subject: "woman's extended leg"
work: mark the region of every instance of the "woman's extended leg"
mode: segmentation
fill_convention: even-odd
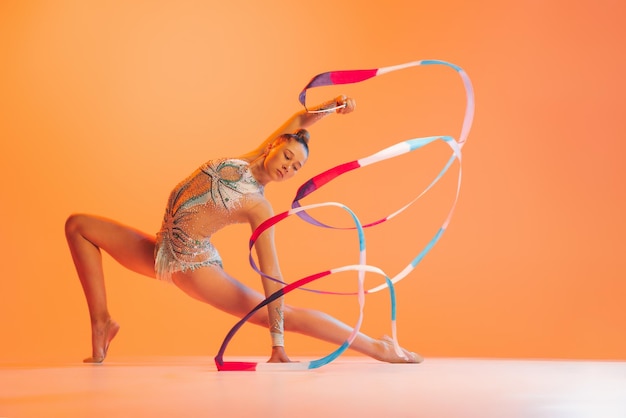
[[[265,299],[263,295],[244,285],[230,276],[219,267],[206,267],[187,273],[176,273],[173,277],[174,283],[190,296],[240,318],[247,314],[256,306]],[[352,328],[325,313],[313,310],[297,308],[285,305],[284,317],[286,330],[303,334],[322,340],[337,344],[343,343],[352,331]],[[397,355],[388,339],[376,340],[360,332],[351,345],[352,349],[381,361],[392,362],[421,362],[422,358],[418,355],[404,350],[405,359]],[[261,309],[250,320],[253,324],[268,327],[268,314],[266,309]]]
[[[107,306],[106,292],[102,267],[101,248],[121,264],[131,270],[149,277],[155,277],[154,268],[154,254],[155,238],[146,234],[111,220],[89,215],[70,215],[66,222],[65,231],[67,240],[76,269],[87,301],[91,321],[92,333],[92,357],[85,359],[84,362],[102,362],[106,356],[109,344],[119,330],[119,325],[111,319]]]

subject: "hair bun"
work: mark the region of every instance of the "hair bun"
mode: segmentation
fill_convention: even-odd
[[[308,144],[310,137],[310,133],[305,129],[299,129],[295,134],[298,140]]]

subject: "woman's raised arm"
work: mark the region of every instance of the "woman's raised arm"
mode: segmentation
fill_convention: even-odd
[[[284,134],[293,133],[300,129],[306,129],[318,121],[333,113],[344,114],[352,112],[355,108],[356,104],[354,99],[341,95],[334,99],[313,107],[307,110],[303,109],[293,115],[284,123],[261,143],[258,147],[251,151],[242,155],[240,158],[249,161],[251,161],[261,156],[266,150],[268,146],[278,137]]]

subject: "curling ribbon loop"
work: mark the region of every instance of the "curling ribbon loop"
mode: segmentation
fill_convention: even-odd
[[[416,66],[433,65],[442,65],[454,69],[462,79],[466,94],[466,109],[460,136],[457,140],[450,136],[435,136],[406,140],[386,148],[367,157],[341,164],[315,176],[300,186],[292,203],[292,209],[274,216],[263,223],[252,233],[249,244],[251,266],[259,274],[282,283],[284,287],[267,298],[253,309],[233,327],[227,335],[215,359],[218,370],[256,370],[264,368],[296,370],[317,368],[332,362],[348,348],[356,336],[362,323],[365,294],[377,292],[384,289],[389,289],[391,302],[391,322],[393,347],[398,355],[403,356],[398,342],[396,328],[396,299],[394,285],[409,274],[435,245],[447,228],[457,203],[459,195],[462,175],[461,158],[461,150],[467,139],[474,118],[474,93],[470,79],[462,68],[449,62],[438,60],[421,60],[398,65],[366,70],[350,70],[326,72],[313,77],[299,95],[299,101],[306,108],[306,93],[309,88],[333,85],[358,83],[380,75]],[[351,335],[336,350],[324,357],[314,361],[293,363],[225,362],[223,358],[227,346],[234,335],[244,323],[248,321],[253,314],[271,302],[296,289],[306,290],[324,294],[358,295],[359,305],[359,317]],[[443,168],[425,189],[409,203],[386,217],[363,225],[353,211],[341,203],[330,202],[301,206],[300,201],[331,181],[348,172],[417,150],[436,141],[443,141],[452,149],[452,155]],[[289,284],[264,274],[256,265],[252,256],[252,248],[260,234],[281,221],[294,214],[315,226],[338,229],[357,229],[359,241],[359,264],[340,267],[313,274]],[[441,226],[427,244],[401,271],[391,278],[387,274],[377,267],[366,264],[366,247],[363,229],[380,224],[398,215],[414,203],[436,184],[453,164],[455,160],[459,160],[459,172],[455,197],[447,216]],[[307,284],[327,276],[344,271],[358,271],[358,291],[354,293],[342,293],[305,288]],[[340,228],[320,223],[306,212],[323,206],[332,206],[341,208],[349,212],[355,224],[355,228]],[[364,275],[367,271],[384,276],[385,282],[369,290],[364,290]]]

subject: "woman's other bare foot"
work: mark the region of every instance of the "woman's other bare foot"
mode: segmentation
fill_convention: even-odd
[[[118,332],[120,327],[118,323],[110,319],[105,322],[106,323],[92,325],[92,357],[86,358],[82,361],[85,363],[102,363],[106,357],[110,342],[111,342]]]
[[[381,349],[380,352],[381,354],[377,357],[379,360],[391,363],[421,363],[424,359],[419,355],[402,348],[401,349],[403,356],[399,356],[394,347],[393,342],[391,338],[387,336],[383,336],[379,341]]]

